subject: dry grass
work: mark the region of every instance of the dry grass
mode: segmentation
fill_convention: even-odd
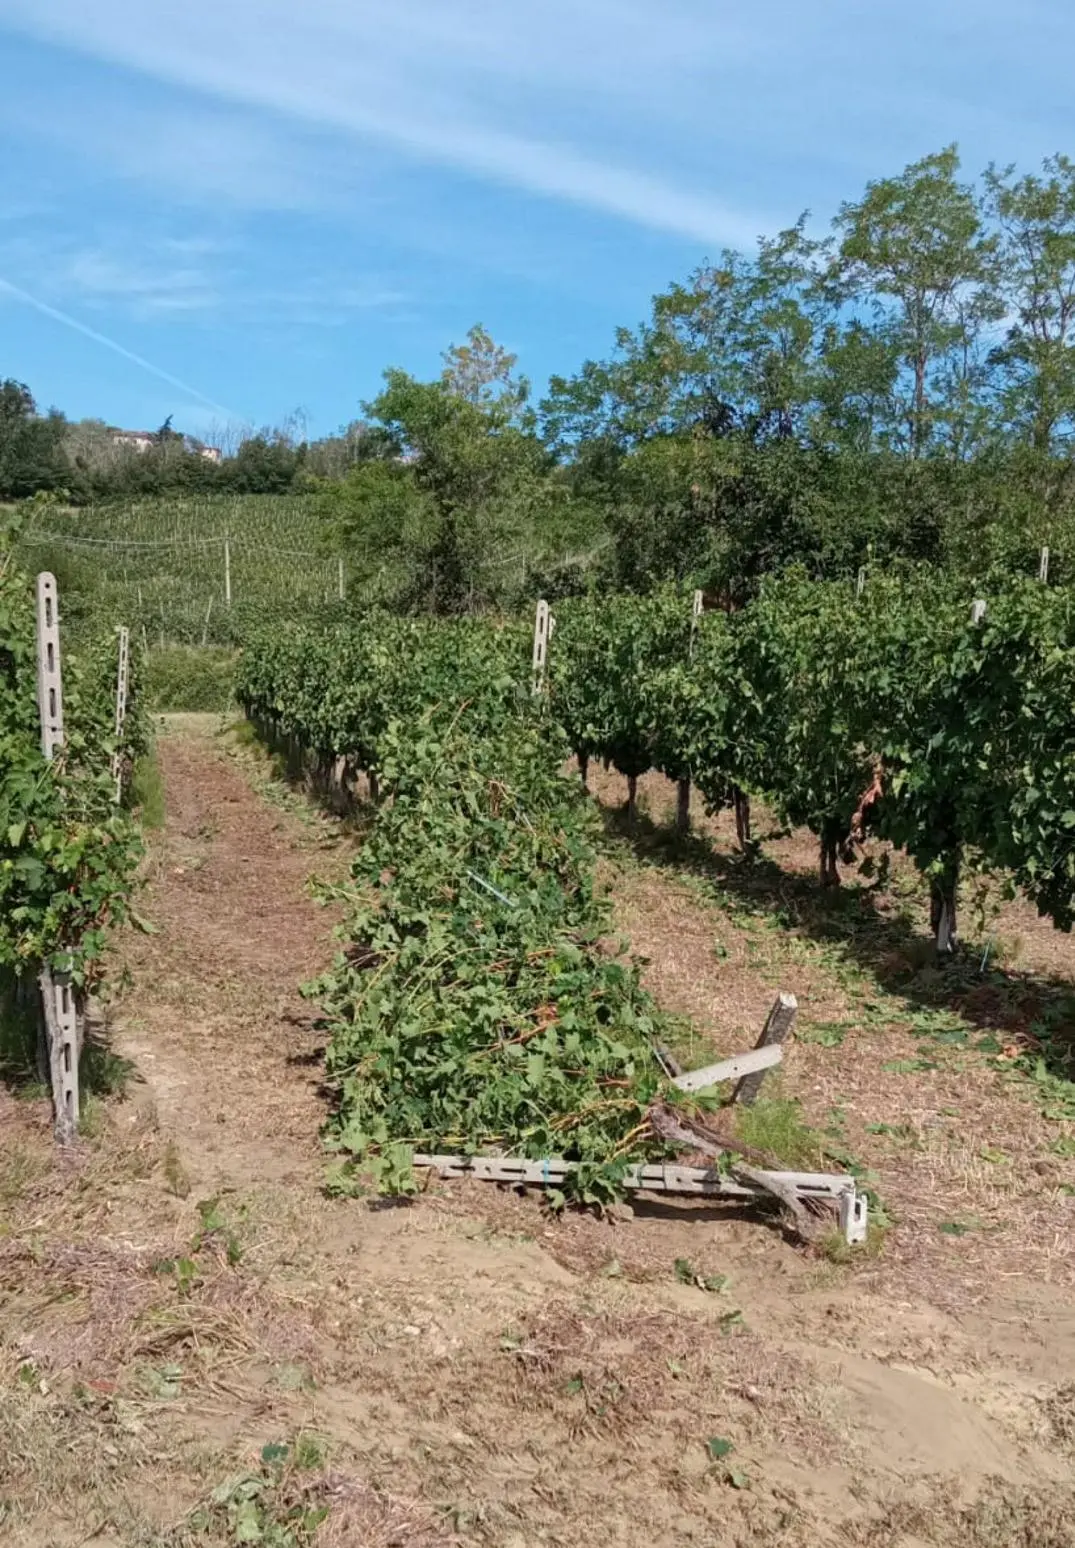
[[[415,1548],[451,1548],[460,1541],[456,1536],[446,1534],[432,1516],[427,1507],[377,1491],[361,1481],[330,1475],[319,1488],[318,1496],[330,1509],[324,1529],[317,1535],[318,1548]]]
[[[1043,1412],[1055,1442],[1075,1459],[1075,1383],[1068,1383],[1049,1395],[1043,1402]]]
[[[88,1508],[107,1518],[115,1509],[128,1481],[154,1461],[153,1436],[133,1411],[126,1411],[89,1393],[82,1397],[57,1395],[29,1378],[12,1386],[0,1383],[0,1415],[4,1444],[0,1459],[0,1524],[8,1543],[25,1528],[27,1543],[43,1541],[31,1524],[45,1513],[71,1513]]]
[[[515,1401],[528,1411],[541,1406],[554,1414],[567,1435],[615,1436],[618,1444],[645,1448],[655,1430],[682,1437],[688,1445],[704,1446],[708,1436],[718,1432],[742,1447],[787,1448],[808,1464],[853,1463],[855,1450],[835,1386],[809,1361],[785,1349],[778,1349],[747,1329],[737,1308],[718,1304],[708,1320],[659,1310],[643,1314],[605,1308],[580,1310],[577,1301],[562,1300],[536,1312],[502,1337],[499,1347],[513,1379]]]
[[[911,1544],[934,1544],[941,1548],[959,1543],[960,1548],[1071,1548],[1075,1541],[1075,1491],[1070,1487],[1052,1487],[1044,1490],[1023,1488],[998,1479],[992,1482],[982,1494],[969,1503],[963,1499],[962,1481],[955,1479],[938,1483],[925,1503],[905,1501],[888,1506],[878,1517],[845,1528],[844,1541],[856,1548],[905,1548]]]

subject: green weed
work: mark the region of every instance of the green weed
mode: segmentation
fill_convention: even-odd
[[[223,1530],[230,1544],[261,1544],[265,1548],[309,1548],[329,1512],[305,1476],[324,1467],[324,1443],[310,1434],[300,1434],[292,1445],[275,1442],[262,1447],[259,1468],[227,1480],[213,1492],[207,1504],[192,1513],[185,1526],[190,1535],[214,1536]]]
[[[132,773],[130,792],[130,802],[138,813],[143,827],[156,832],[164,827],[166,818],[166,807],[163,781],[155,750],[151,750],[136,760]]]
[[[770,1154],[793,1170],[817,1170],[821,1168],[825,1142],[821,1134],[807,1123],[799,1103],[794,1100],[778,1098],[761,1098],[753,1106],[736,1106],[738,1136],[746,1145]]]

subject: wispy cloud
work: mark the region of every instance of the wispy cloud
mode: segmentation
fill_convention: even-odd
[[[706,243],[747,242],[767,223],[759,213],[727,206],[716,192],[714,174],[683,179],[666,170],[685,102],[703,106],[706,50],[716,49],[729,61],[756,44],[730,25],[714,26],[711,9],[693,0],[668,0],[669,14],[655,27],[652,7],[633,0],[549,0],[541,7],[506,6],[499,0],[395,0],[310,0],[300,9],[279,0],[157,0],[150,25],[134,24],[127,0],[100,0],[90,9],[77,0],[0,0],[0,16],[32,33],[226,101],[247,105],[368,142],[379,141],[415,157]],[[644,153],[647,131],[655,131],[659,145]],[[626,158],[614,148],[633,141],[634,153]],[[212,182],[211,155],[202,162]]]
[[[413,299],[406,291],[373,282],[365,286],[324,280],[277,290],[257,290],[245,299],[248,309],[258,314],[269,312],[300,326],[332,326],[344,323],[363,313],[384,312],[399,316],[402,308],[412,307]]]
[[[277,276],[251,273],[249,249],[205,236],[153,236],[116,227],[92,243],[77,243],[47,223],[0,242],[0,268],[12,277],[7,283],[28,295],[30,285],[38,309],[69,305],[113,318],[122,317],[139,324],[169,322],[240,325],[270,319],[273,325],[336,326],[361,313],[398,311],[414,302],[409,292],[377,275],[343,275],[322,264],[281,282]]]
[[[115,223],[96,222],[99,231],[80,237],[72,236],[63,217],[51,212],[47,217],[26,218],[10,236],[0,229],[0,269],[47,302],[74,302],[78,307],[124,315],[142,323],[178,314],[188,319],[213,312],[221,305],[229,271],[221,265],[221,244],[201,235],[167,236]]]
[[[125,0],[0,0],[0,23],[126,69],[143,84],[137,106],[121,88],[88,113],[57,98],[30,110],[44,135],[78,135],[127,175],[257,207],[319,205],[327,197],[367,198],[377,147],[707,245],[743,245],[817,201],[818,163],[877,175],[894,142],[905,159],[972,130],[1003,154],[1020,156],[1065,118],[1075,13],[1053,0],[949,0],[941,7],[927,0],[829,0],[820,8],[783,0],[752,8],[702,0],[592,0],[302,0],[157,0],[141,13]],[[772,207],[773,160],[796,164],[810,141],[815,183],[803,200]],[[1015,108],[992,81],[1018,79],[1020,70],[1042,88]],[[146,79],[179,88],[152,102]],[[5,82],[4,114],[19,91],[18,79]]]
[[[229,420],[238,420],[239,416],[196,388],[109,336],[87,325],[63,310],[55,307],[10,281],[0,276],[0,296],[6,295],[114,353]]]
[[[75,253],[50,276],[51,284],[65,293],[81,296],[88,304],[112,307],[119,303],[141,316],[204,312],[215,309],[220,304],[220,294],[205,271],[195,266],[152,268],[122,259],[103,251],[91,249]]]
[[[219,204],[234,210],[309,211],[345,203],[359,196],[369,198],[371,178],[351,146],[313,126],[278,119],[260,109],[207,100],[184,91],[104,91],[99,76],[82,73],[59,99],[46,95],[38,78],[8,80],[0,105],[0,123],[7,132],[95,163],[121,177],[144,185],[169,200],[201,207]]]

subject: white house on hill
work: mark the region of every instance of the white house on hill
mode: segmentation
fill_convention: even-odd
[[[161,443],[157,432],[135,430],[125,430],[112,427],[110,433],[113,444],[140,452],[144,452]],[[209,446],[192,436],[184,435],[180,437],[186,451],[217,464],[223,459],[219,448]]]

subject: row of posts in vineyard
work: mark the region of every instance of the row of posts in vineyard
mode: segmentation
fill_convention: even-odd
[[[224,608],[229,611],[233,606],[234,583],[231,539],[226,537],[220,540],[222,547],[222,593],[211,592],[202,622],[201,643],[203,647],[208,646],[211,622],[218,595],[222,595]],[[343,603],[347,595],[345,561],[341,555],[336,561],[334,583],[335,599]],[[166,613],[162,604],[160,611],[159,628],[159,644],[163,647],[167,643],[168,633]],[[145,602],[142,585],[137,582],[135,588],[139,615],[145,619]],[[143,648],[149,650],[149,628],[144,620],[141,626]],[[333,601],[333,590],[326,588],[321,594],[325,603]],[[289,551],[279,550],[282,556],[287,557]],[[127,571],[124,570],[124,581],[127,585]]]

